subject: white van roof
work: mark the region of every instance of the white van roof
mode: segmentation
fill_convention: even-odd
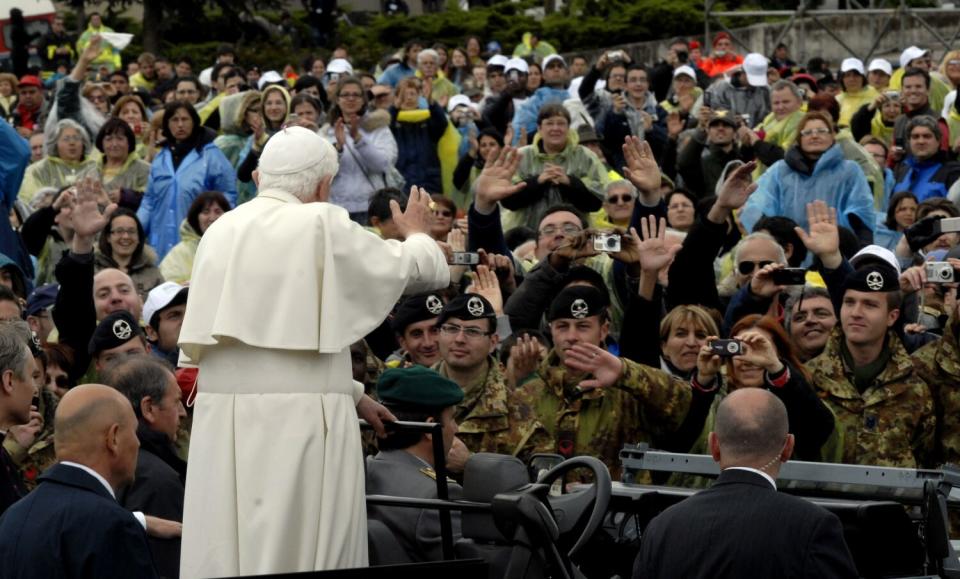
[[[25,17],[56,13],[56,8],[51,0],[0,0],[0,19],[6,20],[9,19],[9,13],[11,8],[19,8]]]

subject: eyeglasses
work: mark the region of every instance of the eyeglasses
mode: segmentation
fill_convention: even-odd
[[[492,334],[492,332],[487,332],[475,327],[464,327],[453,324],[444,324],[440,326],[441,334],[452,337],[458,335],[462,332],[468,339],[478,339]]]
[[[119,228],[111,230],[111,235],[114,235],[118,237],[126,236],[131,237],[138,237],[138,230],[135,228]]]
[[[750,261],[743,261],[738,264],[737,267],[741,275],[749,275],[754,272],[755,269],[764,267],[773,263],[771,260],[756,261],[758,262]]]
[[[60,375],[54,378],[54,382],[59,389],[67,390],[73,387],[73,385],[71,381],[67,375]]]
[[[561,226],[551,225],[546,226],[539,231],[539,235],[542,237],[555,235],[558,231],[562,231],[563,235],[571,236],[579,234],[582,230],[582,228],[573,224],[565,224]]]
[[[626,204],[635,201],[635,196],[628,193],[620,195],[612,195],[606,198],[606,202],[609,204],[619,204],[621,203]]]
[[[627,77],[623,74],[612,74],[609,76],[609,80],[623,80]]]
[[[817,128],[805,129],[799,132],[801,136],[806,137],[816,135],[822,135],[831,134],[831,129],[824,127]]]
[[[66,143],[73,142],[82,142],[82,137],[78,135],[62,135],[58,140]]]
[[[360,93],[351,93],[343,92],[345,93],[340,93],[339,97],[341,98],[348,99],[358,99],[362,98],[363,95]]]

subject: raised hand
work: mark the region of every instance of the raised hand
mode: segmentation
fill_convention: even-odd
[[[809,234],[800,227],[796,227],[795,230],[803,243],[809,250],[820,258],[823,265],[829,269],[834,269],[839,266],[842,261],[842,256],[839,251],[839,233],[837,225],[836,209],[829,207],[824,201],[818,200],[807,204],[807,217],[810,229]]]
[[[648,143],[634,136],[628,136],[623,144],[622,149],[627,166],[623,168],[623,174],[642,192],[647,193],[658,191],[661,185],[661,172]]]
[[[479,249],[480,262],[488,267],[495,272],[500,284],[502,291],[506,294],[512,293],[516,288],[515,271],[513,261],[509,256],[497,254],[487,254],[484,249]]]
[[[112,214],[117,208],[117,204],[111,203],[101,212],[100,205],[101,198],[106,196],[99,180],[90,175],[80,180],[76,188],[76,200],[71,217],[72,224],[77,235],[93,237],[105,228]]]
[[[725,210],[731,211],[743,207],[752,193],[756,190],[757,186],[752,180],[752,174],[757,165],[755,161],[751,161],[742,165],[729,174],[718,193],[716,205]]]
[[[499,281],[495,272],[485,265],[477,265],[475,273],[475,280],[469,289],[469,293],[477,294],[487,299],[493,307],[495,312],[498,316],[503,314],[503,300],[501,291]]]
[[[506,377],[509,385],[514,388],[520,385],[519,381],[536,371],[541,361],[542,348],[537,339],[526,334],[518,338],[515,344],[511,348],[506,370]]]
[[[520,161],[520,155],[515,148],[507,146],[502,149],[494,161],[486,163],[483,170],[475,183],[476,201],[476,208],[482,212],[488,212],[492,210],[494,204],[518,192],[527,184],[522,181],[516,184],[512,184],[512,178],[516,174]]]
[[[641,221],[641,240],[638,246],[639,262],[642,270],[655,274],[669,265],[682,247],[681,243],[671,247],[667,246],[666,239],[667,224],[665,218],[660,218],[659,225],[655,216],[651,215]],[[636,229],[631,229],[632,235],[636,236]]]
[[[423,189],[412,185],[405,210],[402,210],[396,200],[390,200],[390,207],[393,219],[400,233],[405,239],[416,233],[428,233],[433,219],[432,211],[430,207],[431,200],[429,194]]]
[[[573,370],[590,374],[592,378],[585,379],[578,384],[579,388],[583,390],[589,390],[614,386],[623,374],[623,362],[617,357],[596,345],[585,343],[577,343],[564,353],[564,365]]]
[[[570,262],[582,258],[597,256],[598,252],[593,248],[592,241],[597,232],[589,229],[583,231],[576,235],[567,237],[550,255],[550,263],[555,267],[562,267]]]

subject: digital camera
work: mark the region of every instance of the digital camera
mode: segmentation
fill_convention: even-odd
[[[925,264],[927,283],[954,283],[955,277],[953,266],[948,262],[929,262]]]
[[[619,234],[611,233],[601,233],[594,236],[593,241],[593,247],[595,251],[610,253],[621,252],[621,237]]]
[[[743,353],[743,344],[740,340],[732,339],[717,339],[708,343],[712,353],[721,357],[732,357],[740,355]]]
[[[477,265],[479,262],[479,257],[478,253],[472,252],[454,252],[452,261],[449,263],[452,265]]]

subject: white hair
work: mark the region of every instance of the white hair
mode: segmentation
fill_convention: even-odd
[[[51,157],[59,157],[57,146],[57,142],[63,134],[64,130],[69,128],[77,131],[82,140],[83,146],[83,157],[86,158],[90,153],[92,146],[91,137],[85,128],[79,123],[72,119],[66,118],[58,121],[49,136],[45,138],[45,147],[46,156]]]
[[[771,242],[777,250],[777,258],[776,263],[787,265],[787,261],[784,249],[777,241],[774,237],[764,232],[754,232],[745,237],[738,243],[734,249],[734,264],[738,266],[739,262],[740,253],[744,245],[749,242],[755,240],[763,240]]]
[[[335,176],[340,166],[335,155],[324,155],[318,162],[297,173],[287,174],[272,174],[260,169],[259,174],[259,190],[276,189],[281,190],[293,195],[302,201],[312,200],[315,192],[322,179],[327,176]]]
[[[417,60],[418,65],[422,64],[424,58],[429,56],[433,57],[435,62],[439,65],[439,61],[440,59],[439,54],[436,50],[430,49],[423,49],[418,53]]]

